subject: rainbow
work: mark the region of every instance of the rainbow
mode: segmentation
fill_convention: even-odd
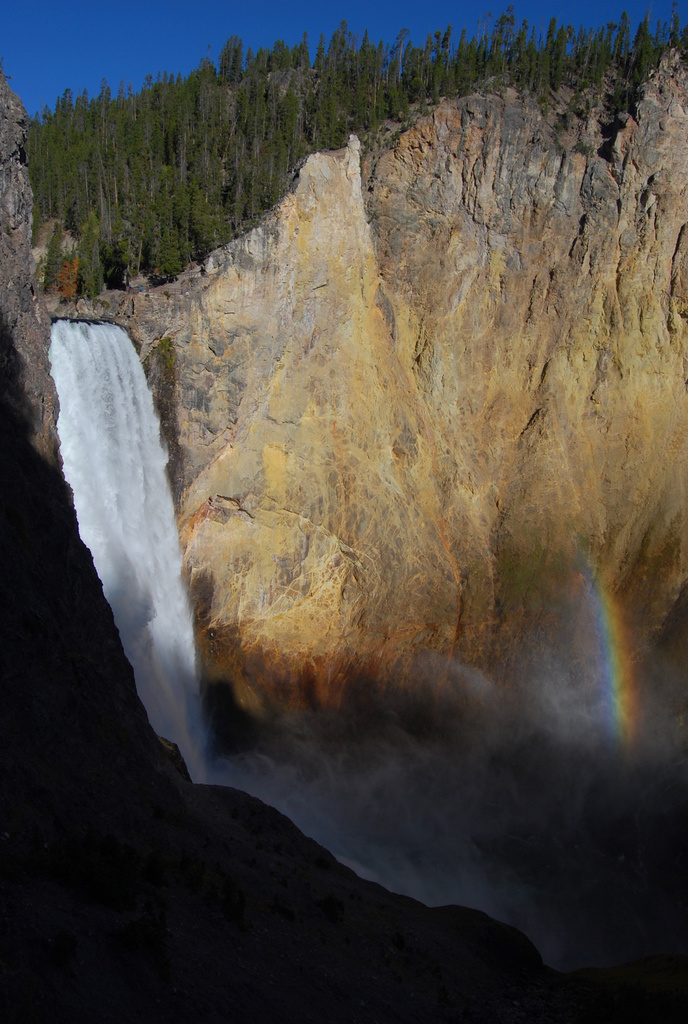
[[[590,570],[583,572],[594,603],[596,624],[601,650],[600,681],[602,706],[608,733],[621,747],[629,747],[635,738],[638,724],[638,699],[632,652],[633,646],[621,603]]]

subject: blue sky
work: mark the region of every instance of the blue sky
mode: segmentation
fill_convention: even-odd
[[[85,87],[91,95],[97,95],[104,77],[115,94],[122,80],[139,90],[145,76],[162,71],[189,73],[206,54],[215,61],[224,42],[232,33],[241,37],[246,47],[270,46],[278,38],[295,45],[307,31],[312,58],[321,31],[328,41],[341,20],[346,20],[350,30],[361,35],[367,27],[372,40],[393,42],[402,26],[409,29],[413,43],[422,44],[429,33],[451,24],[456,41],[463,26],[471,36],[490,9],[497,17],[508,5],[488,0],[477,5],[435,0],[378,0],[374,4],[351,0],[330,4],[301,0],[232,3],[226,0],[122,0],[110,5],[74,0],[67,5],[45,0],[8,0],[3,15],[0,54],[11,85],[32,115],[46,104],[51,107],[68,86],[75,94]],[[532,0],[514,5],[517,22],[525,18],[538,29],[553,16],[565,24],[595,26],[617,20],[625,7],[634,28],[649,9],[653,31],[657,20],[670,20],[672,0],[617,2],[584,0]],[[684,0],[678,6],[682,26],[687,17]]]

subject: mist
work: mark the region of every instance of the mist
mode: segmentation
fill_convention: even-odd
[[[249,791],[279,809],[359,874],[431,905],[455,903],[477,908],[524,931],[539,949],[546,963],[560,969],[609,965],[664,951],[688,951],[685,835],[688,822],[688,760],[670,685],[646,678],[639,725],[632,745],[622,746],[610,733],[599,698],[552,656],[543,659],[537,672],[508,689],[456,662],[447,674],[446,659],[427,654],[422,674],[394,693],[380,693],[363,679],[353,683],[345,705],[336,711],[285,712],[256,725],[250,748],[216,760],[211,777]]]

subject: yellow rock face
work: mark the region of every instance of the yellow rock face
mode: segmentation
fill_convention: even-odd
[[[459,582],[442,532],[441,511],[433,471],[438,449],[413,377],[400,366],[390,332],[375,299],[380,285],[372,238],[361,194],[358,145],[354,139],[344,153],[311,157],[302,171],[296,191],[281,205],[271,228],[263,228],[244,239],[231,268],[221,267],[204,294],[206,308],[223,311],[227,345],[236,329],[256,342],[231,439],[189,485],[183,498],[182,533],[192,593],[206,593],[204,613],[208,628],[232,625],[231,650],[240,638],[242,656],[257,651],[272,675],[307,677],[328,700],[342,673],[361,668],[372,658],[390,660],[418,634],[432,634],[444,647],[452,644]],[[219,674],[225,673],[227,652],[207,654]],[[255,260],[248,275],[241,268],[244,250]]]
[[[240,699],[255,705],[274,687],[286,699],[336,702],[351,676],[395,682],[431,663],[434,677],[446,676],[450,657],[508,674],[524,644],[537,653],[562,638],[572,652],[592,613],[580,603],[585,580],[595,582],[624,607],[638,652],[657,634],[688,578],[686,502],[688,423],[686,336],[688,301],[688,89],[683,70],[666,64],[646,88],[636,116],[605,131],[591,118],[578,141],[557,135],[536,106],[509,96],[447,102],[418,123],[367,172],[364,204],[358,145],[308,159],[291,193],[257,229],[210,257],[203,275],[168,297],[155,293],[122,316],[148,354],[162,335],[172,337],[180,529],[207,676],[235,681]]]
[[[379,162],[372,175],[381,274],[396,316],[398,350],[403,366],[414,367],[430,418],[452,454],[446,482],[451,510],[472,506],[483,549],[465,545],[458,529],[451,530],[457,560],[467,572],[465,628],[474,638],[468,649],[476,658],[486,641],[493,660],[504,659],[523,639],[528,620],[543,626],[557,604],[566,608],[581,573],[589,573],[622,601],[640,649],[660,626],[684,584],[686,571],[686,416],[684,272],[688,140],[685,72],[665,66],[645,91],[636,122],[627,117],[606,145],[594,132],[579,152],[557,143],[537,112],[524,104],[477,98],[442,106]],[[483,626],[492,614],[496,632],[487,640]]]

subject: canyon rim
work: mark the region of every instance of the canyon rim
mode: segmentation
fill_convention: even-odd
[[[617,608],[629,665],[640,665],[659,649],[668,660],[683,650],[682,609],[686,579],[686,387],[688,79],[679,59],[669,54],[643,88],[635,111],[607,124],[601,108],[573,120],[510,92],[443,102],[378,154],[362,157],[355,137],[342,152],[313,155],[301,167],[289,195],[257,228],[211,255],[201,269],[169,285],[81,309],[125,325],[139,347],[161,411],[169,447],[179,524],[206,680],[230,682],[240,703],[255,711],[271,700],[338,705],[351,678],[367,679],[384,688],[470,666],[507,682],[551,659],[585,686],[600,668],[587,643],[600,599]]]

